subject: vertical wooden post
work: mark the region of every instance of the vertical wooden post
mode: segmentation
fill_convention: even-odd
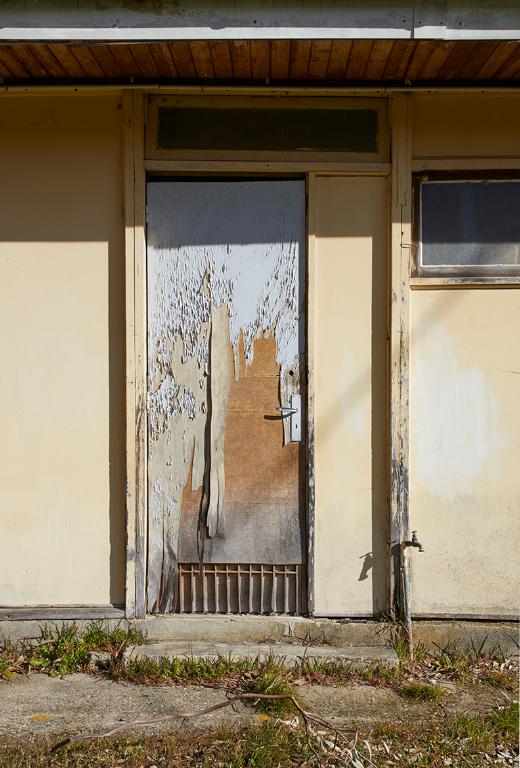
[[[409,475],[409,363],[410,311],[410,267],[412,190],[411,149],[412,137],[412,109],[411,96],[404,94],[392,96],[391,108],[392,156],[391,281],[390,322],[390,415],[391,419],[390,446],[391,470],[390,474],[391,552],[391,609],[393,615],[410,624],[409,590],[403,590],[403,569],[407,569],[406,552],[401,545],[408,533]]]
[[[127,538],[126,586],[126,616],[140,618],[145,616],[146,546],[146,449],[146,283],[144,135],[144,110],[143,93],[130,91],[123,94],[124,134],[124,184],[126,299],[126,431],[127,472],[126,485]]]
[[[307,399],[307,439],[306,443],[307,469],[306,497],[307,509],[307,605],[309,617],[314,614],[315,603],[314,599],[315,594],[315,478],[314,435],[314,408],[315,386],[314,370],[315,360],[315,324],[316,302],[315,292],[316,276],[315,239],[316,225],[316,174],[310,172],[307,177],[307,332],[307,349],[306,353],[307,365],[307,379],[306,383]]]

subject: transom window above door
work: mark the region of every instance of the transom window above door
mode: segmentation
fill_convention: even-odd
[[[146,152],[150,159],[213,159],[270,160],[274,161],[319,159],[368,161],[377,162],[387,159],[388,147],[386,132],[386,104],[384,99],[362,99],[319,97],[215,97],[149,97]]]

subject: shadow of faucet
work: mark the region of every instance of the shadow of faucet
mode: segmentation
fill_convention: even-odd
[[[368,579],[368,573],[373,566],[373,552],[369,552],[358,558],[364,560],[360,574],[357,581],[362,581]]]

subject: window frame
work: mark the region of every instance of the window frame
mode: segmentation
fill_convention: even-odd
[[[422,183],[426,181],[499,181],[520,181],[520,170],[485,170],[429,171],[422,171],[414,172],[412,176],[412,233],[411,256],[411,279],[417,284],[436,281],[451,282],[505,283],[520,282],[520,265],[501,265],[493,264],[471,265],[425,265],[421,264],[422,246],[422,198],[421,193]]]

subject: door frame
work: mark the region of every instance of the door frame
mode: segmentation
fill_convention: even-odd
[[[306,350],[305,371],[306,393],[305,491],[305,516],[307,524],[307,616],[314,614],[314,542],[315,520],[314,437],[315,282],[316,278],[314,210],[312,203],[316,177],[321,175],[374,176],[389,176],[391,169],[390,162],[323,161],[274,161],[212,160],[204,161],[148,159],[145,152],[145,133],[146,91],[132,90],[123,93],[124,147],[124,199],[126,286],[126,404],[127,428],[126,441],[127,463],[126,501],[127,513],[126,616],[130,618],[144,618],[146,611],[147,502],[147,304],[146,253],[146,174],[219,175],[235,175],[257,177],[306,176]]]

